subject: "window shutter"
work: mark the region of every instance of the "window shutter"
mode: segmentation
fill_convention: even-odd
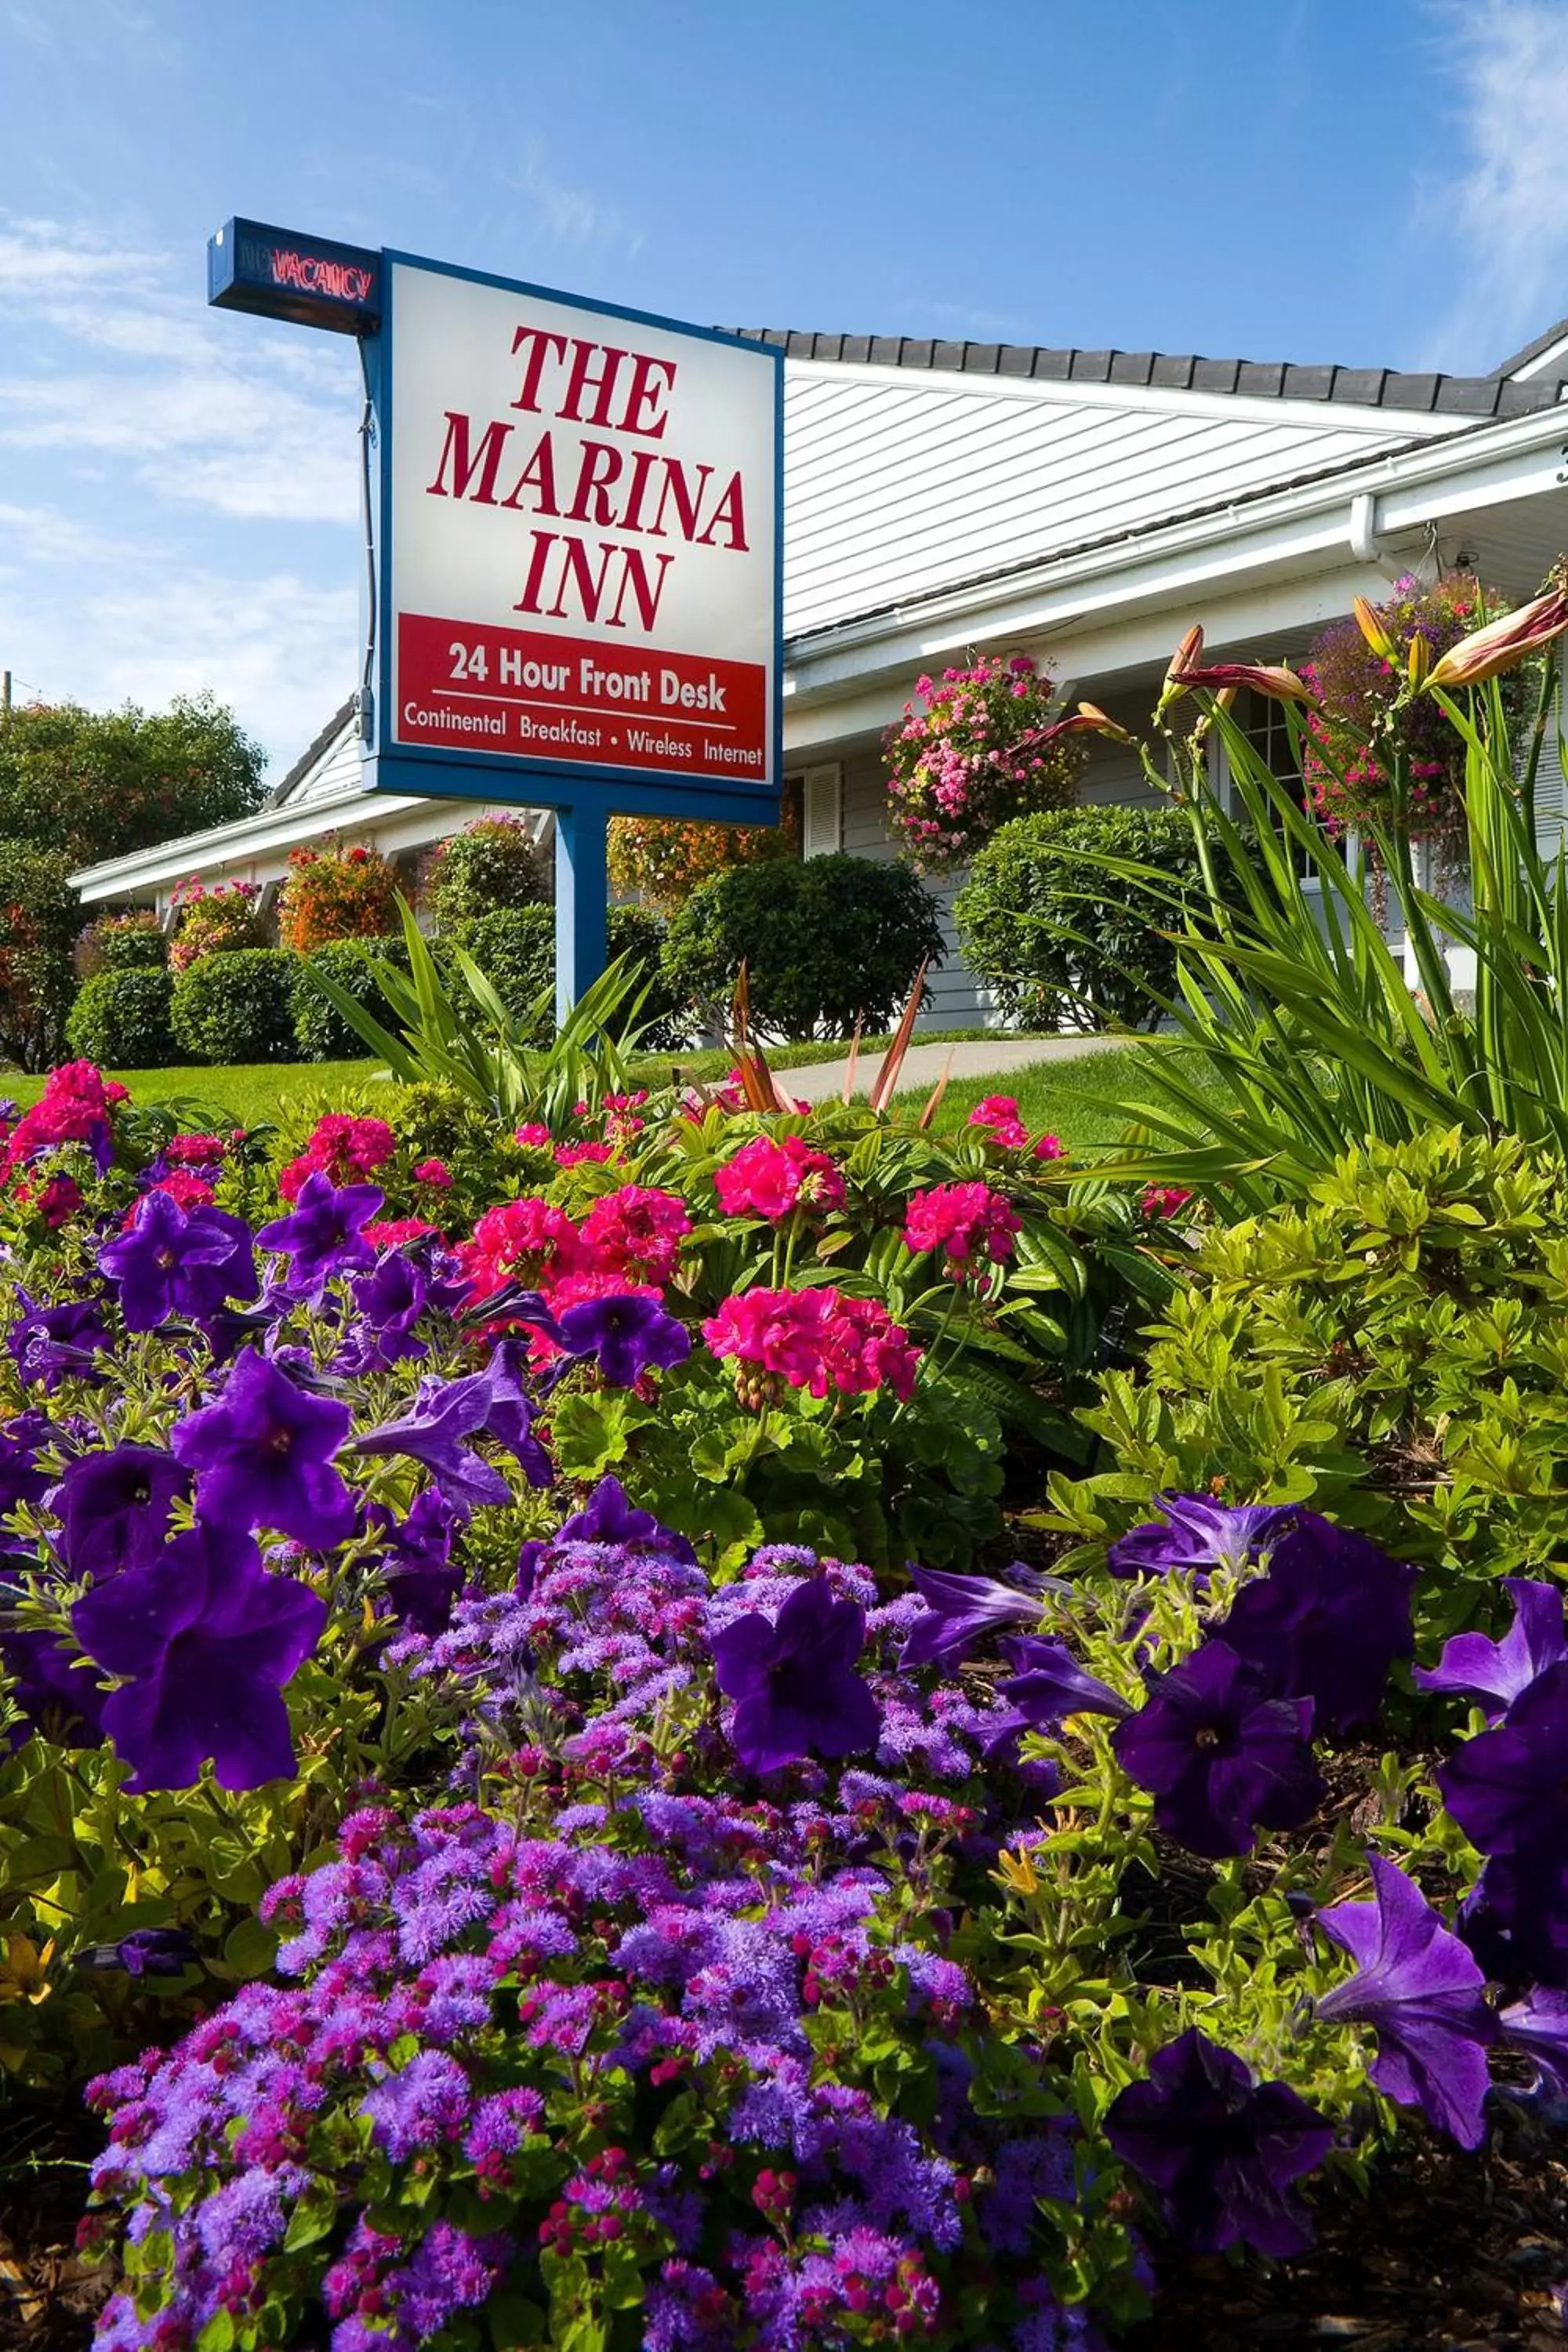
[[[1562,656],[1558,656],[1555,686],[1537,771],[1534,800],[1537,845],[1542,856],[1554,862],[1564,844],[1564,835],[1568,823],[1568,786],[1564,780],[1563,761],[1568,751],[1561,732],[1563,721]]]
[[[802,781],[802,855],[807,859],[837,852],[842,845],[842,769],[837,762],[805,770]]]

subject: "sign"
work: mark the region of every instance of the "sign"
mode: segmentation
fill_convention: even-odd
[[[381,309],[382,257],[378,252],[306,236],[242,219],[231,219],[208,243],[208,299],[213,305],[280,318],[294,322],[360,336],[378,325]]]
[[[505,769],[551,773],[554,799],[575,773],[613,779],[617,806],[638,808],[647,782],[776,797],[779,782],[777,685],[779,366],[777,353],[739,340],[389,255],[378,421],[384,436],[379,751],[469,762],[476,796],[506,795]],[[516,796],[538,801],[540,790],[519,775]]]
[[[365,790],[548,807],[556,811],[557,996],[562,1015],[605,962],[605,824],[613,813],[776,824],[782,779],[782,354],[775,347],[509,279],[233,220],[208,244],[210,301],[358,336],[363,371],[367,587],[361,711]]]

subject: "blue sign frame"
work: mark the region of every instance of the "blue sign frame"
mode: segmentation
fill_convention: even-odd
[[[209,242],[209,302],[358,336],[366,396],[363,429],[367,578],[363,596],[364,659],[360,697],[363,789],[372,792],[549,808],[556,814],[557,1005],[561,1019],[604,965],[605,955],[605,828],[614,814],[640,814],[731,824],[776,824],[783,787],[783,589],[784,353],[780,348],[642,310],[391,249],[374,252],[234,219]],[[388,742],[393,680],[391,568],[393,417],[390,356],[395,324],[395,268],[400,265],[744,352],[773,371],[774,472],[772,684],[769,778],[763,783],[686,781],[607,763],[557,764],[543,757]],[[331,284],[333,267],[368,273],[363,301],[355,304],[338,292],[314,290],[308,283],[279,286],[274,270],[256,257],[279,250],[300,255]]]

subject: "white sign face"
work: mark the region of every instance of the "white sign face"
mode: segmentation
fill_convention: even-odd
[[[396,260],[389,265],[390,509],[383,608],[394,682],[383,738],[389,747],[637,772],[653,780],[774,789],[779,365],[759,348]]]

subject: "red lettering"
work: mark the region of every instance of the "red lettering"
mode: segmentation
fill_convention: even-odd
[[[598,344],[574,338],[572,363],[565,397],[557,414],[566,419],[604,428],[610,426],[609,410],[620,365],[629,355],[624,349]],[[580,402],[587,390],[595,394],[594,404],[588,417],[582,416]],[[595,353],[602,353],[603,363],[597,374],[590,372]]]
[[[540,600],[542,593],[544,572],[550,551],[556,543],[559,535],[552,532],[533,531],[532,536],[532,548],[523,594],[513,609],[518,611],[538,614],[542,608]]]
[[[700,464],[698,468],[699,478],[694,491],[689,488],[684,467],[679,460],[667,456],[664,460],[666,470],[664,485],[653,522],[647,527],[649,535],[664,536],[663,521],[666,508],[673,496],[680,534],[689,542],[696,533],[702,494],[712,470],[710,466]]]
[[[631,379],[618,430],[656,439],[663,436],[668,422],[668,414],[656,414],[661,402],[674,383],[678,366],[673,361],[637,353],[634,357]],[[640,421],[639,411],[648,411],[648,422]]]
[[[520,396],[510,405],[538,414],[540,383],[546,359],[552,352],[558,362],[564,359],[566,345],[564,337],[535,328],[521,326],[515,331],[511,346],[512,356],[529,346]]]
[[[426,488],[426,495],[471,499],[476,503],[496,504],[496,477],[505,441],[514,429],[510,424],[497,419],[486,427],[477,452],[470,451],[470,420],[464,413],[446,411],[447,433],[436,478]],[[455,487],[448,492],[445,484],[449,461]],[[477,473],[479,487],[469,489]]]
[[[714,533],[722,520],[728,527],[727,545],[733,551],[749,551],[745,535],[742,499],[742,478],[738,470],[733,475],[714,508],[706,529],[698,538],[697,544],[714,545]]]
[[[500,503],[507,508],[521,510],[531,503],[523,495],[530,489],[534,493],[531,502],[534,510],[553,516],[559,514],[551,434],[547,431],[542,435],[510,494]]]
[[[658,568],[657,579],[650,588],[645,557],[640,550],[627,548],[623,550],[623,572],[621,591],[606,626],[626,627],[623,613],[627,589],[631,590],[639,615],[642,628],[650,632],[655,626],[667,569],[675,562],[672,555],[660,553],[654,559]]]
[[[623,456],[612,444],[585,441],[582,445],[582,459],[576,490],[567,512],[569,519],[607,528],[616,521],[607,486],[616,480],[623,469]]]

